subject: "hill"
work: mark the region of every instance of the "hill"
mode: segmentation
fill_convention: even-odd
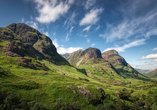
[[[3,28],[0,28],[0,35],[1,42],[5,42],[5,44],[3,43],[3,47],[4,45],[5,47],[3,54],[7,55],[5,56],[18,57],[22,57],[29,56],[29,57],[41,60],[42,59],[46,59],[54,63],[59,64],[68,64],[68,62],[57,53],[56,49],[51,40],[51,39],[46,36],[42,34],[38,31],[30,27],[29,26],[22,23],[15,24],[15,23]],[[2,44],[1,47],[2,49]]]
[[[138,72],[144,75],[145,75],[153,70],[142,69],[136,68],[135,68]]]
[[[118,85],[119,84],[125,84],[126,82],[125,78],[141,79],[145,80],[149,80],[148,78],[142,75],[134,69],[126,62],[124,58],[119,55],[117,51],[113,50],[108,51],[101,54],[100,50],[96,48],[89,48],[85,50],[79,50],[70,54],[69,55],[65,57],[69,62],[71,64],[76,67],[81,69],[85,69],[86,75],[101,82],[110,83]]]
[[[110,50],[102,53],[102,57],[113,65],[120,74],[121,75],[125,78],[130,77],[130,78],[145,79],[146,77],[141,74],[128,64],[122,56],[120,56],[116,50]]]
[[[157,69],[154,70],[146,74],[146,76],[150,77],[151,78],[157,78]]]
[[[156,108],[155,97],[156,93],[156,89],[157,84],[149,80],[133,78],[130,77],[124,78],[111,63],[104,59],[99,49],[93,48],[89,48],[85,50],[81,50],[69,57],[74,66],[70,65],[63,57],[58,54],[55,47],[52,42],[50,38],[39,32],[35,29],[25,24],[21,23],[15,23],[6,27],[0,28],[0,109],[5,110],[16,110],[20,109],[27,110],[70,110],[82,110],[80,109],[91,110],[95,109],[102,110],[106,109],[117,110],[123,110],[140,109],[140,107],[146,105],[147,109],[151,109]]]

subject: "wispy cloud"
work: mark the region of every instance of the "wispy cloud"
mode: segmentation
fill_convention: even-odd
[[[38,23],[31,20],[32,21],[25,21],[24,17],[23,19],[22,17],[21,22],[26,24],[36,29],[38,29]]]
[[[84,31],[89,31],[91,27],[91,26],[92,25],[88,26],[87,27],[82,30]]]
[[[56,32],[54,32],[53,35],[54,37],[56,34]]]
[[[69,36],[70,36],[72,32],[74,27],[72,26],[69,31],[68,31],[66,36],[65,41],[69,41]]]
[[[68,28],[72,26],[72,25],[76,23],[75,18],[77,15],[74,11],[73,14],[64,21],[64,23],[63,27],[67,26],[66,27]]]
[[[104,33],[99,35],[99,36],[104,38],[105,40],[106,38],[106,42],[113,42],[117,40],[126,40],[136,38],[134,39],[140,38],[144,38],[148,39],[149,37],[153,35],[157,35],[157,11],[156,13],[157,7],[150,6],[152,5],[151,1],[145,0],[141,0],[131,1],[127,0],[129,1],[129,3],[124,5],[127,7],[119,7],[119,9],[116,9],[120,11],[120,13],[123,13],[122,16],[123,19],[121,21],[110,23],[106,23],[107,26],[105,30],[104,29]],[[143,10],[145,10],[145,14],[143,14]],[[146,6],[148,8],[149,6],[149,9],[146,10]],[[140,3],[140,7],[139,5]],[[122,6],[124,6],[123,4]],[[138,11],[138,15],[137,13]]]
[[[35,0],[36,4],[37,2],[37,6],[36,8],[39,13],[39,16],[35,19],[41,23],[47,23],[54,22],[62,16],[67,13],[69,9],[74,2],[74,0],[59,1],[57,0]]]
[[[22,18],[21,21],[23,24],[25,22],[24,18]]]
[[[47,32],[42,33],[45,34],[47,36],[49,36],[49,33]]]
[[[87,0],[85,5],[85,9],[88,9],[96,3],[96,0]]]
[[[90,10],[90,12],[86,14],[84,18],[80,21],[79,25],[81,26],[85,25],[89,25],[96,24],[99,20],[99,19],[98,15],[102,13],[103,9],[101,8],[97,9],[94,9]]]
[[[96,27],[95,30],[98,30],[100,27],[100,25]]]
[[[157,51],[157,46],[156,48],[152,49],[153,51]]]
[[[89,43],[90,41],[90,39],[86,37],[87,42]]]
[[[114,49],[115,50],[117,50],[119,52],[123,52],[127,49],[133,47],[145,44],[145,39],[139,39],[141,40],[137,40],[124,45],[120,47],[120,46],[113,47],[105,49],[103,52]]]
[[[95,43],[92,43],[91,47],[95,46]]]
[[[67,33],[65,40],[65,41],[69,41],[69,33]]]

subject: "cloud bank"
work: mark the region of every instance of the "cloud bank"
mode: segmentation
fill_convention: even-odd
[[[54,38],[53,43],[57,49],[57,52],[60,54],[71,53],[80,49],[82,49],[82,47],[71,47],[65,48],[64,46],[60,46],[58,43],[57,39],[55,39]]]

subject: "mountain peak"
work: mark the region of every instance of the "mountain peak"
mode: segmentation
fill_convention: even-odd
[[[102,58],[101,53],[101,51],[100,50],[96,48],[91,48],[91,47],[87,49],[83,52],[85,56],[87,59],[96,58]]]
[[[113,50],[109,50],[102,53],[104,53],[110,55],[114,54],[118,54],[118,52],[116,50],[112,49]]]
[[[54,63],[59,64],[69,64],[68,62],[57,53],[56,48],[52,42],[52,40],[47,36],[41,33],[37,30],[23,23],[14,23],[12,24],[11,24],[6,27],[0,28],[0,40],[7,40],[8,42],[5,47],[5,51],[7,55],[10,56],[14,56],[14,57],[18,56],[22,57],[27,56],[32,57],[38,59],[46,59]],[[11,54],[7,54],[8,52]]]
[[[128,65],[124,58],[120,56],[116,50],[109,50],[107,51],[102,53],[102,57],[106,60],[110,62],[110,63],[114,65],[118,63],[119,64],[125,66],[127,66]]]

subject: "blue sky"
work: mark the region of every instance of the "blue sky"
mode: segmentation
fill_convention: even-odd
[[[157,0],[0,0],[0,27],[4,27],[12,23],[23,23],[27,24],[31,26],[50,37],[55,45],[59,54],[70,53],[79,49],[85,49],[89,47],[95,47],[99,49],[103,52],[112,49],[114,49],[118,51],[120,55],[124,57],[128,63],[134,67],[144,69],[153,69],[157,68],[157,47],[156,43],[157,39]]]

